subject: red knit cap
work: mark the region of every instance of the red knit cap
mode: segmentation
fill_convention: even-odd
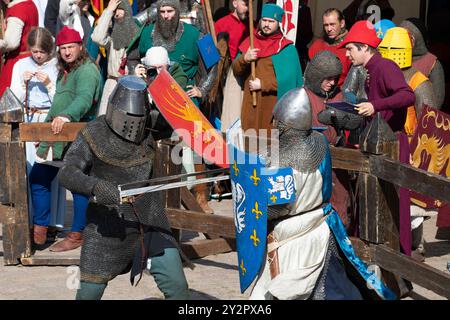
[[[56,45],[58,46],[70,43],[82,43],[82,40],[79,33],[75,30],[66,26],[64,26],[57,35],[56,38]]]
[[[352,27],[347,35],[341,43],[340,42],[339,49],[345,46],[349,43],[359,43],[366,44],[372,47],[377,48],[381,40],[377,35],[374,25],[370,21],[362,20],[355,23]]]

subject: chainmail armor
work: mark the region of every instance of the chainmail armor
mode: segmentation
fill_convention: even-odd
[[[284,128],[283,124],[279,122],[278,127],[280,130],[279,147],[280,157],[280,167],[291,167],[301,172],[315,172],[325,157],[327,150],[327,145],[326,138],[319,132],[310,130],[306,131],[292,128]]]
[[[93,190],[93,194],[96,198],[96,202],[100,204],[108,206],[112,205],[115,206],[119,205],[120,201],[120,193],[116,185],[115,185],[108,181],[102,180],[100,180],[95,186]]]
[[[86,227],[83,234],[84,240],[80,262],[81,280],[98,283],[105,283],[118,275],[129,271],[135,254],[140,242],[139,223],[159,234],[179,250],[183,258],[186,259],[172,235],[169,222],[167,218],[160,193],[147,193],[136,197],[135,208],[130,204],[124,204],[116,206],[106,206],[92,201],[88,204]],[[105,122],[103,115],[87,125],[77,137],[65,157],[65,164],[60,173],[60,181],[62,185],[70,190],[79,192],[91,196],[94,189],[103,189],[102,183],[97,187],[98,181],[108,181],[111,185],[116,185],[148,179],[152,176],[152,163],[154,152],[152,146],[154,142],[150,135],[139,145],[125,140],[116,135]],[[87,140],[89,136],[96,138]]]
[[[326,92],[321,89],[321,85],[324,79],[331,78],[337,78],[341,75],[342,71],[342,64],[337,56],[333,53],[329,51],[322,51],[317,53],[313,58],[308,64],[305,70],[304,77],[305,82],[304,86],[312,91],[316,94],[321,97],[327,98],[331,98],[335,95],[338,89],[336,85],[331,92]]]
[[[309,299],[314,300],[326,300],[325,285],[329,267],[331,257],[333,256],[340,260],[341,260],[338,250],[336,242],[333,236],[330,231],[329,243],[328,241],[328,246],[325,258],[324,266],[321,272],[314,288]]]
[[[365,83],[367,76],[367,70],[362,66],[352,66],[350,69],[342,87],[342,91],[344,96],[344,101],[352,104],[356,104],[367,101],[368,97],[365,91]]]
[[[162,17],[158,14],[156,20],[153,31],[151,36],[152,38],[153,46],[161,46],[165,48],[169,53],[173,51],[176,45],[179,41],[184,31],[184,27],[183,23],[179,20],[180,14],[180,5],[178,0],[161,0],[157,2],[157,9],[158,13],[162,6],[170,6],[174,8],[176,12],[176,16],[173,19],[178,22],[177,25],[174,37],[166,38],[163,36],[160,30],[162,21]]]
[[[415,43],[414,44],[413,50],[412,52],[413,56],[420,56],[425,55],[428,51],[424,38],[420,30],[411,22],[407,20],[405,20],[398,26],[406,29],[411,33],[414,38]]]

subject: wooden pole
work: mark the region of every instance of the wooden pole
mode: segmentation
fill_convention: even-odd
[[[249,22],[250,42],[250,48],[253,49],[254,47],[254,31],[253,4],[253,0],[249,0]],[[255,61],[251,62],[251,72],[252,80],[255,80],[256,76],[256,66]],[[256,93],[255,91],[252,92],[253,105],[255,108],[257,104]]]
[[[217,46],[217,40],[214,23],[212,13],[210,2],[209,0],[204,0],[204,6],[206,7],[207,19],[209,30],[213,39],[215,45]]]

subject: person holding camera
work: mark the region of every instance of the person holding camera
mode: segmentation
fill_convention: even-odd
[[[134,74],[143,78],[149,85],[162,70],[167,70],[177,83],[185,90],[188,80],[188,78],[186,74],[183,70],[180,64],[176,62],[170,61],[167,50],[163,47],[158,46],[152,47],[146,51],[145,57],[141,59],[141,64],[136,65]]]
[[[167,50],[163,47],[153,47],[147,50],[145,57],[141,59],[141,64],[136,65],[134,72],[135,75],[141,77],[149,85],[151,84],[162,70],[166,70],[183,89],[185,89],[188,81],[188,77],[184,72],[180,64],[170,61]],[[170,137],[172,133],[172,128],[160,114],[156,107],[152,102],[151,106],[152,132],[154,140],[158,140]]]

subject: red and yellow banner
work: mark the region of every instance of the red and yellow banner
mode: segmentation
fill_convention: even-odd
[[[229,163],[226,143],[224,140],[221,133],[216,130],[192,101],[186,93],[170,75],[167,71],[163,70],[157,77],[148,88],[150,95],[161,113],[177,134],[192,150],[202,157],[208,162],[223,168],[229,168]]]
[[[431,172],[435,174],[450,178],[450,115],[430,107],[424,106],[420,117],[418,121],[416,129],[410,144],[411,152],[411,161],[412,166]],[[411,198],[413,203],[425,208],[439,208],[443,206],[441,202],[413,192],[411,192]]]

